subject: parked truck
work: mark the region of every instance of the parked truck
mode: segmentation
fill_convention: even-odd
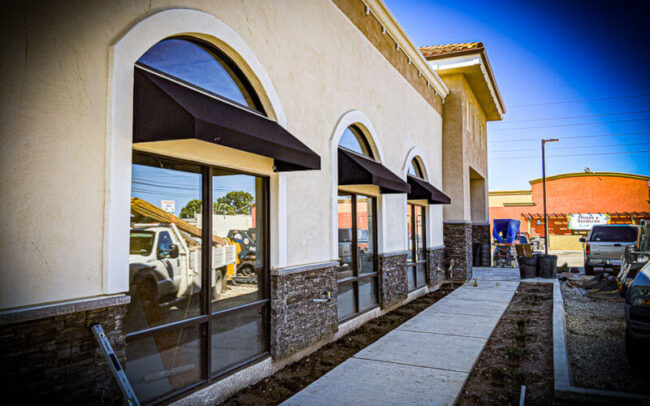
[[[151,204],[134,197],[132,201],[132,212],[149,220],[159,220],[155,222],[137,223],[132,224],[130,234],[130,278],[131,294],[138,294],[142,301],[157,305],[165,300],[192,296],[199,293],[201,288],[201,230]],[[218,299],[226,288],[227,280],[234,277],[234,265],[237,261],[236,246],[217,236],[213,236],[212,247],[211,287],[212,299]]]

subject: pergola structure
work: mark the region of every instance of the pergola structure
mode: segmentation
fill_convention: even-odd
[[[570,213],[547,213],[549,220],[549,235],[571,235],[573,230],[568,230],[568,217]],[[635,224],[642,219],[650,220],[650,212],[642,211],[637,212],[620,212],[602,213],[610,216],[610,224]],[[542,236],[544,233],[544,217],[543,213],[521,213],[522,218],[528,220],[531,228],[534,229],[534,234],[530,229],[531,234]],[[574,231],[578,233],[583,233],[579,230]],[[539,223],[535,222],[539,219]],[[585,229],[584,233],[588,232]]]

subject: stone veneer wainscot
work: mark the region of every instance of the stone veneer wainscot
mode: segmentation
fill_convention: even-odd
[[[394,252],[396,253],[379,254],[379,304],[381,308],[386,308],[397,304],[408,298],[408,284],[406,270],[407,256],[407,252]]]
[[[0,360],[2,367],[3,396],[7,399],[13,398],[20,399],[22,404],[76,404],[91,405],[122,404],[122,395],[90,329],[93,324],[101,324],[120,362],[124,365],[126,354],[125,334],[123,330],[123,321],[130,298],[124,294],[118,296],[48,305],[27,309],[0,312]]]
[[[281,359],[309,347],[313,344],[330,337],[338,331],[337,290],[336,270],[337,262],[279,270],[273,270],[271,274],[271,351],[273,359]],[[331,292],[331,298],[327,301],[327,292]]]
[[[463,222],[445,222],[444,226],[445,264],[447,270],[452,259],[454,260],[453,279],[458,280],[469,280],[472,276],[472,224]]]

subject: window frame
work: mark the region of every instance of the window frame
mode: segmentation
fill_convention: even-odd
[[[407,276],[407,288],[408,286],[408,272],[412,273],[415,287],[412,289],[407,289],[410,293],[429,284],[429,278],[427,270],[428,266],[428,260],[426,251],[427,247],[426,236],[426,207],[422,205],[409,202],[407,202],[407,226],[410,233],[409,239],[412,243],[411,254],[413,259],[409,262],[407,258],[406,268]],[[415,210],[418,206],[422,211],[422,244],[424,252],[424,257],[420,259],[417,255],[418,245],[417,228]],[[424,285],[418,286],[417,268],[420,265],[424,266],[425,270],[425,276]],[[408,222],[408,214],[410,210],[411,218]]]
[[[141,66],[165,77],[170,78],[192,89],[205,93],[253,112],[267,117],[260,98],[255,90],[253,86],[239,66],[225,53],[209,42],[199,38],[185,35],[177,35],[164,38],[156,43],[152,47],[163,41],[171,39],[178,39],[187,41],[203,49],[214,57],[217,62],[230,74],[232,79],[235,83],[240,82],[243,88],[242,92],[245,99],[250,98],[252,105],[244,105],[227,97],[211,91],[173,75],[160,70],[143,62],[136,61],[135,66]]]
[[[379,283],[378,260],[379,258],[377,250],[378,243],[377,216],[377,197],[360,194],[344,191],[339,191],[337,197],[337,201],[339,196],[351,196],[351,202],[352,211],[351,215],[352,219],[351,235],[352,233],[351,249],[353,276],[340,280],[337,279],[337,292],[339,287],[349,284],[353,284],[354,300],[354,306],[355,312],[338,320],[338,323],[341,324],[378,307],[378,303],[362,309],[360,308],[359,293],[359,286],[362,281],[373,279],[373,288],[378,299]],[[372,234],[374,272],[359,275],[358,246],[357,204],[357,195],[361,195],[372,199],[372,205],[373,214],[372,218],[373,236]],[[337,265],[336,270],[342,268]]]
[[[199,379],[189,385],[150,400],[146,404],[157,404],[179,398],[190,391],[216,382],[249,365],[270,356],[271,334],[270,328],[271,306],[270,290],[271,284],[270,259],[270,180],[269,176],[172,157],[153,153],[133,150],[132,154],[134,163],[136,156],[152,159],[162,159],[178,163],[200,167],[202,178],[202,200],[201,215],[202,233],[201,242],[203,247],[212,247],[212,228],[213,172],[221,171],[258,177],[263,180],[262,199],[264,203],[262,225],[263,260],[262,267],[265,277],[261,278],[259,287],[262,292],[262,299],[212,312],[211,289],[201,288],[199,300],[200,315],[124,334],[126,346],[131,342],[163,333],[190,327],[198,327],[200,343],[200,356]],[[211,348],[212,332],[212,323],[216,320],[227,316],[232,313],[262,307],[262,322],[265,351],[222,370],[212,373],[211,368],[212,352]],[[203,272],[211,269],[212,255],[211,249],[203,249],[201,253],[201,287],[212,286],[212,271]]]
[[[341,140],[345,133],[346,130],[350,130],[350,131],[358,142],[362,150],[362,153],[358,152],[341,145],[341,141],[339,140],[338,148],[341,148],[345,150],[353,153],[376,161],[375,155],[369,141],[363,131],[355,125],[351,125],[346,127],[341,135]],[[367,150],[367,154],[363,153],[364,148]]]

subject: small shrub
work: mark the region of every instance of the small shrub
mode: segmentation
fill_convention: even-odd
[[[530,320],[526,317],[522,317],[517,320],[517,325],[519,328],[523,328],[527,325],[526,324],[530,322]]]
[[[521,348],[515,347],[509,347],[507,351],[507,357],[512,360],[517,359],[518,359],[523,355],[523,351]]]

